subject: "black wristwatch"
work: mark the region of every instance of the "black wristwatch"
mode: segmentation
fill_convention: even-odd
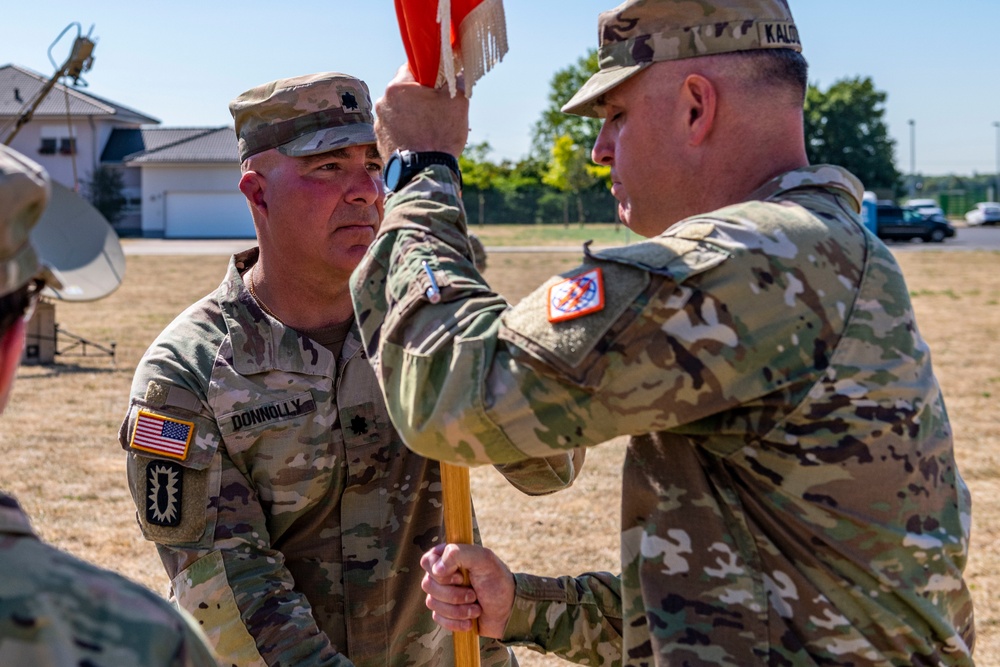
[[[420,152],[403,150],[396,150],[391,155],[386,163],[384,171],[384,182],[388,191],[394,192],[406,185],[414,176],[428,166],[438,164],[449,167],[459,179],[460,188],[462,184],[462,179],[458,161],[454,156],[448,153],[431,151]]]

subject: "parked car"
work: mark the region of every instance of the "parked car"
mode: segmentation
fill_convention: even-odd
[[[904,206],[915,208],[920,213],[927,216],[937,215],[944,217],[945,215],[943,210],[935,199],[911,199],[904,202]]]
[[[981,202],[976,204],[976,208],[966,213],[965,218],[969,225],[992,225],[1000,223],[1000,203],[992,202]]]
[[[876,223],[877,235],[881,238],[887,240],[910,240],[918,238],[926,242],[941,242],[955,235],[955,229],[944,216],[938,215],[927,216],[910,207],[884,203],[878,203],[876,209]]]

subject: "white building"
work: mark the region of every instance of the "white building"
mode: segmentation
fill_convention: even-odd
[[[184,238],[254,238],[255,232],[246,201],[238,188],[240,173],[236,135],[232,127],[225,126],[213,128],[150,128],[117,130],[112,134],[101,158],[103,165],[123,165],[123,170],[139,172],[141,183],[141,235],[149,237]]]
[[[57,84],[34,112],[33,118],[18,131],[9,145],[42,165],[53,179],[85,195],[94,171],[102,166],[121,172],[127,204],[124,217],[115,224],[120,233],[179,238],[253,238],[255,229],[244,199],[237,186],[240,177],[237,142],[233,127],[191,128],[157,128],[160,120],[80,89]],[[49,78],[15,65],[0,66],[0,143],[6,140],[28,104]]]

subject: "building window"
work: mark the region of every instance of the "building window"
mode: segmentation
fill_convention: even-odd
[[[73,155],[77,153],[76,143],[76,139],[72,137],[64,137],[60,138],[52,137],[47,138],[43,137],[39,149],[39,154],[50,155],[58,154],[65,155]]]

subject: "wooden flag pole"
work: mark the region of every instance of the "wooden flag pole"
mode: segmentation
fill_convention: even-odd
[[[466,467],[440,462],[444,510],[444,519],[446,539],[449,543],[466,544],[473,544],[473,531],[472,510],[469,469]],[[477,622],[473,618],[471,630],[453,633],[455,664],[459,667],[480,667],[480,649]],[[468,573],[463,572],[466,586],[469,582]]]

